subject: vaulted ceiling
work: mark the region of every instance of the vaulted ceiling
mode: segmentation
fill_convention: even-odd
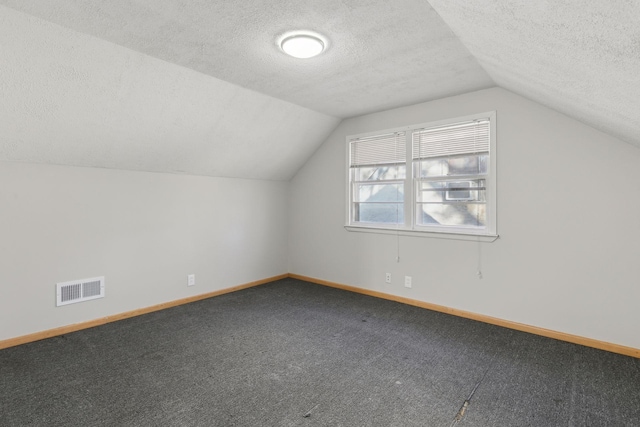
[[[432,5],[482,67],[497,85],[556,110],[628,142],[640,146],[640,1],[628,0],[539,0],[533,1],[511,0],[467,0],[463,1],[429,0]]]
[[[0,0],[0,39],[4,63],[0,71],[0,86],[4,92],[0,115],[12,119],[0,125],[0,159],[153,171],[268,179],[289,179],[343,118],[431,100],[495,86],[502,87],[557,110],[640,147],[640,51],[640,2],[576,0],[563,1],[473,0],[454,2],[443,0],[243,0],[113,0],[106,2],[79,0]],[[314,59],[296,60],[281,53],[276,41],[289,30],[313,29],[330,39],[327,51]]]

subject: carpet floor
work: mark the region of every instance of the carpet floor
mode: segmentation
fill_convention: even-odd
[[[370,426],[539,426],[640,426],[640,360],[379,299],[291,279],[284,280],[46,340],[0,350],[0,426]]]

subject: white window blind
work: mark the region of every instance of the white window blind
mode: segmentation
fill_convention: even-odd
[[[490,119],[482,119],[464,123],[459,123],[442,127],[418,130],[413,133],[413,160],[473,154],[488,153],[490,146]]]
[[[394,133],[365,138],[361,138],[350,140],[350,167],[356,167],[399,164],[406,163],[406,144],[404,131]]]

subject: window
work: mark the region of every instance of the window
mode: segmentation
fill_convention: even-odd
[[[348,227],[362,229],[482,235],[496,235],[495,112],[441,122],[417,125],[375,133],[351,136],[347,138],[349,150]]]
[[[405,131],[360,138],[352,141],[350,145],[350,174],[352,201],[351,223],[372,224],[404,224],[404,188],[406,176],[406,140]]]

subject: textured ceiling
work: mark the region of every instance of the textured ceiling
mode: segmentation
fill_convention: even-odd
[[[498,85],[570,116],[628,142],[640,146],[640,1],[626,0],[543,0],[533,1],[511,0],[467,0],[463,1],[429,0],[433,6]]]
[[[2,4],[64,26],[259,92],[337,117],[349,117],[495,86],[491,80],[454,34],[425,0],[195,0],[120,0],[98,1],[76,0],[0,0]],[[287,31],[300,29],[315,30],[329,38],[329,49],[321,56],[306,60],[298,60],[288,57],[279,50],[276,39]]]
[[[338,124],[338,119],[271,97],[226,82],[0,6],[0,94],[0,160],[43,163],[215,176],[286,180],[290,178]]]
[[[640,1],[598,0],[536,1],[508,0],[322,0],[113,0],[104,2],[81,0],[0,0],[0,26],[0,91],[0,160],[24,161],[204,175],[288,180],[338,123],[339,119],[459,94],[498,85],[557,110],[640,147]],[[321,57],[298,61],[283,54],[276,45],[279,36],[296,29],[316,30],[329,38],[329,47]]]

